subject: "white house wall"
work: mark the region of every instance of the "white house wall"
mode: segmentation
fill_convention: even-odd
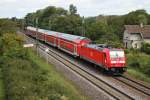
[[[124,47],[131,48],[141,48],[141,45],[142,41],[143,41],[140,33],[138,34],[134,33],[136,34],[132,33],[134,34],[130,34],[126,31],[124,31],[124,38],[123,36]]]
[[[144,39],[144,42],[149,43],[150,43],[150,39]]]
[[[141,40],[142,39],[140,34],[132,34],[129,36],[129,40],[134,40],[132,41],[137,40]]]

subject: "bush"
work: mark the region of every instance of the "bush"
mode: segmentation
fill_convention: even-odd
[[[141,51],[146,53],[149,54],[150,54],[150,43],[142,43]]]
[[[134,61],[130,63],[129,62],[129,66],[132,66],[134,68],[139,68],[140,67],[140,63],[138,61]]]
[[[125,54],[128,54],[129,53],[129,49],[125,49]]]
[[[137,53],[133,51],[128,54],[127,55],[127,63],[128,67],[133,69],[136,70],[137,70],[142,73],[148,76],[150,76],[150,60],[149,62],[150,56],[143,53],[140,53],[138,50],[138,53]]]

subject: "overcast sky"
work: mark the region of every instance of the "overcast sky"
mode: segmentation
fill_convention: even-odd
[[[5,17],[16,17],[20,18],[24,17],[27,13],[37,11],[35,10],[46,8],[44,7],[51,6],[62,7],[66,9],[68,9],[70,4],[74,4],[77,8],[78,12],[81,16],[96,16],[101,14],[106,15],[119,15],[126,14],[131,11],[139,9],[145,9],[149,14],[150,12],[150,0],[0,0],[0,18]]]

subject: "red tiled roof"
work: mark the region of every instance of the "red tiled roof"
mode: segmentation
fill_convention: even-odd
[[[140,27],[140,25],[123,25],[125,26],[125,30],[129,33],[142,33],[144,39],[145,38],[150,38],[150,25],[143,25],[143,27]]]

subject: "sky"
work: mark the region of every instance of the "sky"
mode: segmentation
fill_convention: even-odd
[[[77,12],[82,16],[88,17],[89,16],[106,15],[121,15],[126,14],[132,11],[134,11],[138,9],[145,9],[149,14],[150,12],[150,0],[0,0],[0,18],[9,18],[13,17],[22,18],[28,13],[34,12],[39,9],[42,9],[48,6],[50,6],[63,7],[63,8],[68,10],[69,9],[69,5],[72,4],[76,6],[77,8]]]

